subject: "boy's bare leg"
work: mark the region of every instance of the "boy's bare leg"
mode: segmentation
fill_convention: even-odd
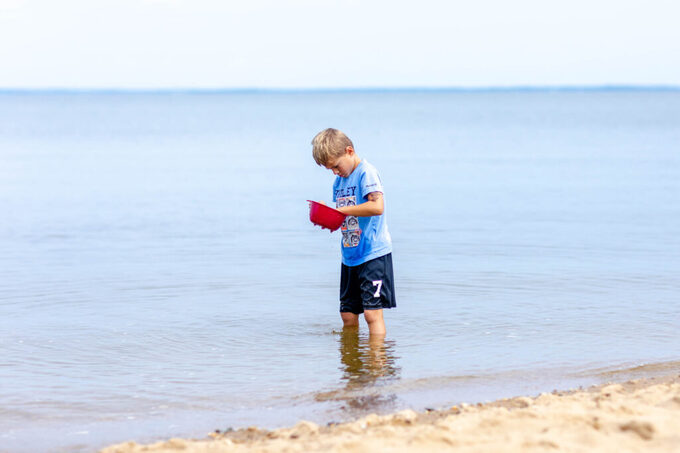
[[[359,325],[359,316],[356,314],[349,312],[341,312],[341,317],[343,322],[343,326],[344,328],[353,327],[358,327]]]
[[[383,309],[378,309],[376,310],[364,310],[364,316],[369,328],[369,335],[380,335],[384,336],[386,334],[386,330],[383,315]]]

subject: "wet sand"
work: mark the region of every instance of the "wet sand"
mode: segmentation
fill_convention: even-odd
[[[168,452],[184,451],[189,453],[208,452],[384,452],[454,451],[459,452],[594,451],[665,452],[680,451],[680,375],[641,379],[599,386],[579,391],[555,392],[534,397],[520,397],[483,404],[455,406],[445,410],[418,412],[407,410],[384,416],[370,415],[352,422],[323,426],[303,421],[292,427],[270,431],[253,427],[225,433],[214,432],[202,440],[172,439],[148,445],[129,442],[104,448],[101,453]]]

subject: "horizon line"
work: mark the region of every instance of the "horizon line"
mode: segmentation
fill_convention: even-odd
[[[497,92],[542,91],[680,91],[680,84],[655,84],[651,85],[633,84],[594,84],[592,85],[537,85],[481,86],[477,87],[459,86],[436,86],[430,87],[422,86],[376,87],[300,87],[296,88],[274,87],[215,87],[211,88],[197,87],[166,87],[154,88],[116,87],[35,87],[0,87],[0,94],[50,94],[85,94],[89,93],[98,94],[171,94],[175,93],[198,94],[236,94],[279,93],[283,94],[308,93],[397,92]]]

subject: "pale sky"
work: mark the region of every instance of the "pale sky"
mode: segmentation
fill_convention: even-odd
[[[243,2],[211,0],[0,0],[0,88],[315,88],[543,86],[558,85],[680,85],[680,0],[575,0],[566,1],[534,0],[405,1],[393,0],[251,0]]]

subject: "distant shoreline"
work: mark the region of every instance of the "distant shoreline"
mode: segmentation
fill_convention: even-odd
[[[383,93],[485,93],[540,92],[671,92],[680,91],[680,85],[566,85],[544,86],[519,85],[515,86],[463,87],[384,87],[306,88],[184,88],[107,88],[103,87],[87,88],[0,88],[0,95],[15,94],[201,94],[304,94]]]

